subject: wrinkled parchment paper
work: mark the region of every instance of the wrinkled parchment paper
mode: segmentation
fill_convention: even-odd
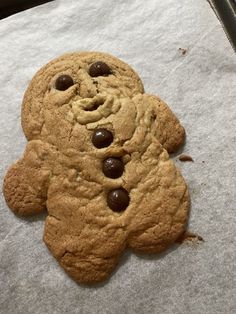
[[[123,256],[119,266],[109,281],[91,288],[78,285],[67,276],[48,251],[42,240],[45,215],[27,219],[17,218],[9,211],[2,196],[0,206],[0,313],[6,314],[23,313],[71,313],[120,313],[179,313],[183,314],[222,313],[227,314],[236,312],[236,252],[235,248],[236,230],[236,57],[216,17],[205,0],[172,0],[128,1],[63,0],[52,2],[12,16],[0,21],[0,120],[1,181],[8,166],[22,155],[26,142],[20,124],[20,110],[23,93],[33,74],[48,61],[65,52],[77,50],[96,50],[109,52],[119,57],[134,67],[142,78],[147,92],[157,94],[167,102],[186,128],[187,140],[183,152],[192,156],[194,162],[181,163],[176,155],[172,157],[181,169],[190,189],[192,203],[189,229],[203,237],[205,242],[198,245],[184,245],[170,249],[165,255],[139,257],[127,251]]]

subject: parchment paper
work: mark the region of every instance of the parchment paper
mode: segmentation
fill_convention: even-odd
[[[22,155],[26,142],[20,124],[20,109],[23,93],[33,74],[48,61],[65,52],[77,50],[96,50],[109,52],[119,57],[134,67],[142,78],[147,92],[157,94],[167,102],[186,128],[187,140],[183,152],[192,155],[194,163],[181,163],[176,156],[172,156],[181,169],[190,189],[192,203],[189,229],[203,237],[205,242],[196,246],[184,244],[158,256],[140,257],[126,251],[119,266],[109,281],[91,288],[79,285],[68,277],[48,251],[42,240],[45,215],[28,219],[17,218],[9,211],[2,196],[0,207],[0,312],[4,314],[25,313],[71,313],[168,313],[193,314],[212,313],[236,313],[236,252],[235,248],[236,228],[236,57],[216,17],[205,0],[116,1],[68,0],[52,2],[12,16],[0,21],[0,120],[1,181],[8,166]],[[188,49],[184,55],[178,48]]]

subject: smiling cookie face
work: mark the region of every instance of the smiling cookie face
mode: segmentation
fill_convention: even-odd
[[[44,241],[61,266],[78,282],[93,283],[106,279],[116,265],[123,250],[128,247],[138,252],[156,253],[164,250],[176,240],[185,230],[188,215],[189,201],[188,189],[184,180],[167,153],[176,151],[183,143],[185,133],[180,123],[165,103],[155,96],[145,94],[139,77],[130,67],[118,59],[107,54],[89,52],[67,54],[51,62],[40,70],[32,80],[25,94],[22,109],[22,125],[26,136],[29,141],[23,157],[9,169],[4,181],[4,195],[9,206],[15,213],[26,215],[37,213],[47,208],[48,215],[45,223]]]
[[[126,98],[130,98],[139,93],[143,93],[143,86],[139,77],[129,66],[118,59],[107,54],[99,53],[71,53],[63,56],[51,62],[44,67],[36,74],[28,88],[25,95],[22,110],[22,125],[27,138],[30,139],[44,139],[56,145],[61,145],[68,148],[69,138],[71,142],[71,147],[81,148],[80,138],[89,123],[96,122],[116,113],[120,109],[121,105],[119,99]],[[72,137],[75,137],[74,144]],[[76,128],[72,130],[76,123]],[[83,127],[78,128],[79,125]]]

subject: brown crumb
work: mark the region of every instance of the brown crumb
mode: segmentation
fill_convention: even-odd
[[[191,156],[184,154],[183,154],[179,156],[179,160],[183,162],[189,161],[194,162],[193,158]]]
[[[193,242],[202,242],[205,240],[200,236],[195,234],[189,231],[185,231],[175,242],[179,244],[181,244],[188,241]]]
[[[183,54],[181,55],[185,55],[187,53],[187,49],[183,48],[179,48],[178,50]]]

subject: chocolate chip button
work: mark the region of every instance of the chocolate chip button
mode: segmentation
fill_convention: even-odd
[[[129,196],[128,192],[125,189],[121,188],[119,189],[115,189],[110,191],[107,196],[107,203],[110,209],[111,209],[116,212],[119,212],[124,211],[129,204],[130,199]]]
[[[108,146],[112,143],[113,139],[113,134],[109,131],[103,128],[100,128],[95,130],[92,136],[92,142],[95,147],[99,148],[103,148]]]
[[[74,84],[73,80],[70,76],[65,74],[66,75],[62,75],[57,78],[55,83],[55,87],[57,90],[64,91]]]
[[[103,166],[102,168],[104,175],[110,178],[117,178],[121,176],[123,172],[124,168],[124,165],[122,161],[118,158],[110,157],[103,161]]]
[[[91,77],[106,76],[107,76],[112,73],[112,72],[109,66],[105,63],[101,61],[97,61],[90,66],[89,70],[89,74]]]

